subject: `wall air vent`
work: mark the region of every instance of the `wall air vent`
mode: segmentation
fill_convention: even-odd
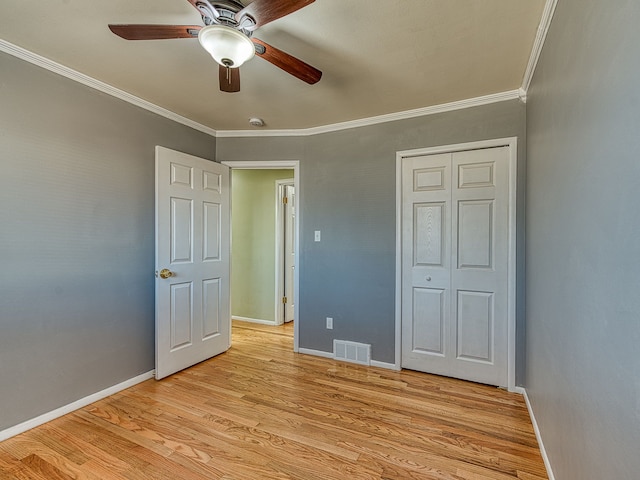
[[[334,344],[333,355],[334,359],[370,366],[371,357],[370,353],[371,349],[371,345],[348,341],[334,339]]]

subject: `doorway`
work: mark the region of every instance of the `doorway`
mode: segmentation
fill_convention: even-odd
[[[246,171],[260,171],[289,170],[281,179],[292,179],[292,188],[295,192],[296,203],[300,204],[301,191],[299,185],[299,161],[229,161],[221,163],[231,168],[231,182],[233,190],[234,177],[239,178],[237,174]],[[273,295],[278,289],[274,286],[276,263],[270,262],[274,272],[269,284],[274,285],[270,292],[270,312],[274,312],[269,317],[269,321],[260,323],[276,325],[279,315]],[[299,259],[299,252],[293,251],[293,273],[291,281],[292,297],[298,299],[300,266]],[[300,213],[294,216],[290,228],[292,241],[295,245],[299,244]],[[293,323],[294,351],[298,352],[298,335],[299,321],[298,306],[297,301],[293,306],[293,317],[297,320]],[[259,255],[249,259],[249,265],[244,264],[244,268],[250,271],[252,264],[257,265],[262,261]],[[234,230],[232,226],[232,246],[237,240],[248,234]],[[238,263],[248,259],[235,256],[232,260],[232,271]],[[237,297],[239,290],[232,285],[232,300]],[[237,205],[232,200],[232,224]],[[233,317],[242,320],[243,315],[238,316],[232,311]],[[275,252],[275,243],[270,253],[270,258]],[[272,204],[274,198],[272,194],[268,203]],[[271,216],[272,230],[276,227]],[[275,188],[275,183],[271,181],[271,188]]]

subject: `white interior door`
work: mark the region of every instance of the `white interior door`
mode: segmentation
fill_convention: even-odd
[[[509,204],[509,146],[413,157],[402,159],[402,294],[401,307],[402,367],[500,386],[508,386]]]
[[[294,285],[295,263],[295,212],[296,208],[295,195],[295,189],[293,183],[284,186],[287,202],[285,205],[285,230],[284,235],[285,243],[284,248],[285,250],[284,255],[285,263],[284,267],[285,271],[284,279],[285,283],[285,296],[287,300],[285,306],[284,321],[289,322],[294,320]]]
[[[161,147],[156,147],[156,376],[159,379],[226,351],[230,346],[231,323],[230,312],[230,216],[229,171],[227,166]]]

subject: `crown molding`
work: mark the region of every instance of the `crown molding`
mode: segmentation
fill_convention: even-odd
[[[216,130],[189,119],[122,90],[65,66],[18,46],[4,40],[0,39],[0,51],[21,59],[35,65],[117,98],[181,124],[215,137],[217,133]]]
[[[431,115],[516,99],[526,103],[526,91],[525,84],[519,89],[426,107],[349,121],[302,129],[260,130],[216,130],[199,123],[98,80],[6,41],[0,38],[0,51],[4,52],[45,69],[169,119],[194,129],[218,138],[308,136],[402,120]],[[557,0],[547,0],[543,16],[538,32],[525,77],[525,81],[530,81],[546,35]]]
[[[548,33],[553,17],[557,3],[557,0],[547,0],[543,12],[539,26],[536,35],[532,49],[527,67],[525,71],[521,88],[525,93],[525,99],[531,82]]]
[[[252,130],[217,130],[217,138],[258,137],[308,136],[373,125],[383,123],[430,115],[462,109],[510,100],[517,99],[523,100],[522,91],[518,89],[479,97],[405,111],[350,121],[303,129],[264,130],[260,131]]]
[[[521,102],[526,104],[527,102],[527,92],[523,88],[519,88],[518,91],[519,98],[521,101]]]

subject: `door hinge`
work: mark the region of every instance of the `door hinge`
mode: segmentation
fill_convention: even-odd
[[[286,197],[283,197],[283,204],[288,204],[288,197],[284,196]]]
[[[282,297],[282,303],[285,304],[287,303],[287,297],[285,296],[286,297]]]

